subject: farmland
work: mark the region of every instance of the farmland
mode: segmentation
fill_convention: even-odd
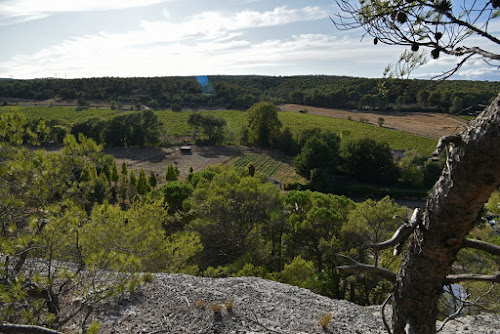
[[[260,172],[266,176],[271,177],[278,169],[281,165],[282,161],[275,159],[266,153],[249,152],[238,158],[234,162],[234,166],[241,168],[246,167],[249,163],[253,163],[255,167],[257,172]]]
[[[293,111],[281,111],[279,116],[284,128],[289,127],[294,133],[309,128],[328,129],[344,137],[355,139],[369,137],[381,142],[386,142],[394,149],[416,149],[425,155],[429,155],[434,149],[436,143],[436,139],[426,138],[398,130],[397,128],[391,129],[357,121],[360,116],[353,111],[351,119],[337,118],[330,116],[300,113]],[[71,107],[34,107],[8,106],[0,108],[0,112],[19,111],[25,114],[28,119],[34,119],[41,118],[47,120],[57,120],[69,126],[79,121],[92,118],[99,117],[107,119],[119,114],[129,113],[132,111],[119,111],[107,109],[93,108],[77,112]],[[192,128],[188,125],[187,120],[192,111],[175,112],[168,110],[161,110],[155,112],[163,123],[166,136],[170,144],[178,142],[179,137],[189,138],[192,133]],[[226,143],[237,145],[241,128],[245,122],[245,112],[234,110],[214,110],[212,111],[198,111],[203,114],[208,114],[225,119],[227,123],[226,128]],[[416,116],[408,113],[404,123],[411,124]],[[425,124],[421,122],[415,122],[414,130]],[[449,126],[456,126],[456,122],[450,118]]]

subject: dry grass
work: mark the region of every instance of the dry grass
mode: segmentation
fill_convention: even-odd
[[[205,301],[200,299],[201,300],[196,300],[193,304],[196,308],[203,309],[206,307],[206,303]]]
[[[322,328],[323,329],[327,329],[327,328],[332,317],[333,316],[329,313],[325,313],[322,317],[319,318],[319,323]]]
[[[402,112],[392,111],[388,112],[380,111],[367,112],[352,110],[354,111],[325,108],[312,107],[307,106],[308,114],[315,115],[326,116],[334,118],[358,120],[378,126],[378,118],[383,117],[385,121],[383,127],[406,132],[420,136],[433,139],[438,139],[443,136],[461,132],[467,121],[459,117],[446,114],[438,113]],[[299,112],[306,107],[302,105],[287,104],[279,106],[282,111],[292,111]]]
[[[220,314],[222,311],[222,306],[218,303],[212,303],[210,306],[211,310],[216,314]]]
[[[234,301],[232,300],[226,300],[224,303],[225,307],[227,311],[227,312],[231,313],[233,310],[234,305]]]

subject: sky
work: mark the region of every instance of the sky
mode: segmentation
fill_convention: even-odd
[[[357,77],[381,77],[386,66],[396,62],[404,48],[373,44],[371,37],[362,39],[362,30],[338,31],[330,19],[337,12],[333,0],[288,0],[36,0],[0,0],[0,78],[14,78],[23,79],[53,77],[62,78],[101,77],[135,77],[216,75],[270,75],[277,76],[300,75],[341,75]],[[500,71],[478,60],[469,62],[452,78],[476,80],[500,80]],[[451,57],[441,57],[437,60],[431,61],[414,73],[413,78],[429,78],[452,67],[457,61]]]

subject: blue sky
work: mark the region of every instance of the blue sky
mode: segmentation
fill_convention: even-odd
[[[182,0],[0,0],[0,77],[26,78],[54,77],[69,78],[113,76],[151,76],[232,74],[293,75],[320,74],[365,77],[380,77],[388,64],[395,63],[403,49],[380,45],[374,46],[371,37],[361,41],[361,31],[337,31],[329,18],[335,14],[334,1],[226,0],[200,1]],[[500,79],[500,72],[480,61],[470,61],[453,79]],[[444,57],[430,62],[417,71],[413,77],[421,78],[430,77],[453,65],[457,59]]]

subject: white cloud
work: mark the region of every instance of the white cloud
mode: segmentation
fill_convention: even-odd
[[[62,42],[29,55],[18,55],[0,64],[0,77],[13,76],[19,78],[48,77],[58,72],[61,77],[65,72],[68,77],[113,76],[149,76],[172,75],[221,74],[331,74],[362,76],[380,76],[385,66],[396,61],[401,50],[396,48],[374,46],[370,41],[359,42],[359,36],[338,38],[327,34],[293,34],[289,36],[273,37],[271,30],[273,26],[317,20],[328,16],[320,7],[307,7],[296,9],[278,7],[270,11],[245,11],[226,15],[216,12],[206,12],[195,15],[185,21],[178,23],[166,21],[142,21],[140,30],[124,33],[103,33],[83,36]],[[262,34],[249,34],[249,29],[263,28]]]
[[[121,9],[147,6],[167,2],[172,0],[88,0],[82,1],[60,0],[8,0],[0,2],[0,21],[0,25],[23,22],[44,18],[56,13],[72,12],[91,11],[117,9]]]

